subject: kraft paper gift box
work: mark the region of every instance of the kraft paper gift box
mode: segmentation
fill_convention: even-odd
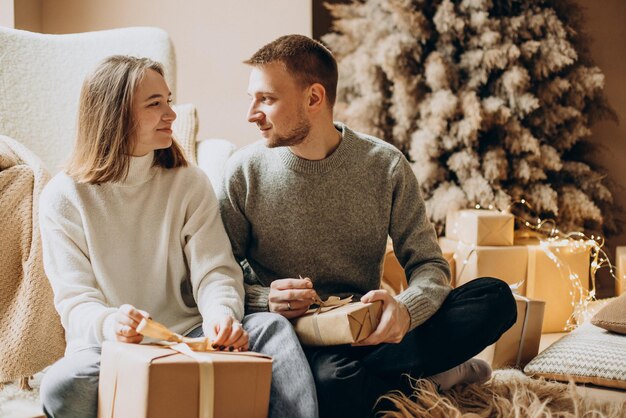
[[[512,214],[498,211],[486,210],[478,210],[466,209],[468,210],[452,211],[447,214],[445,229],[445,237],[469,244],[484,246],[508,246],[513,245],[514,239],[514,218]]]
[[[102,348],[98,406],[98,418],[137,418],[148,417],[153,418],[242,417],[267,417],[271,382],[272,361],[270,357],[248,352],[244,353],[216,352],[182,354],[164,346],[141,344],[129,344],[117,342],[105,342]]]
[[[508,367],[522,368],[538,354],[541,336],[542,323],[544,315],[545,302],[531,299],[519,295],[515,295],[517,310],[517,321],[511,328],[504,333],[496,343],[489,346],[475,357],[486,360],[494,369]]]
[[[578,299],[581,291],[585,293],[589,291],[590,247],[585,242],[564,240],[542,242],[537,244],[537,240],[517,240],[516,243],[528,243],[528,269],[526,291],[526,297],[542,300],[546,302],[542,333],[562,332],[566,329],[567,321],[574,312],[574,298]],[[572,280],[576,275],[578,280]]]
[[[400,293],[408,287],[408,285],[404,269],[399,262],[394,252],[392,241],[388,239],[384,258],[383,269],[381,280],[381,289],[384,289],[394,296]]]
[[[454,253],[455,266],[455,286],[459,286],[480,277],[494,277],[502,280],[511,285],[519,285],[517,292],[523,295],[525,291],[528,253],[526,246],[477,246],[445,238],[439,238],[439,243],[444,253]]]
[[[393,296],[397,295],[407,288],[408,284],[405,272],[394,253],[392,241],[388,240],[384,259],[383,270],[381,281],[381,289],[385,289]],[[451,273],[451,286],[454,287],[455,269],[455,263],[452,252],[445,253],[444,251],[443,256],[449,264]]]
[[[626,246],[617,246],[616,249],[616,258],[615,260],[616,268],[615,295],[618,296],[626,292]]]
[[[293,321],[295,331],[302,345],[311,346],[328,346],[353,343],[361,341],[368,337],[377,328],[382,312],[382,301],[377,301],[372,303],[353,302],[336,308],[324,308],[317,314],[314,309]]]

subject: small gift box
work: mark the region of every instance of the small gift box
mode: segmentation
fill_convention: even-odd
[[[514,218],[512,214],[498,211],[484,210],[471,210],[452,211],[447,214],[445,229],[445,237],[463,242],[463,243],[484,246],[508,246],[513,245],[514,237]]]
[[[385,253],[382,276],[381,279],[381,289],[387,290],[392,295],[397,295],[408,287],[406,276],[404,269],[399,262],[394,252],[392,241],[388,239]]]
[[[381,289],[387,290],[393,296],[397,295],[403,291],[408,287],[408,284],[405,272],[395,255],[391,240],[388,240],[385,254],[382,277],[381,280]],[[449,264],[451,273],[451,286],[454,287],[455,271],[455,267],[454,252],[443,252],[443,256]]]
[[[456,262],[454,258],[454,252],[443,252],[442,254],[448,263],[450,268],[450,284],[452,287],[456,287]]]
[[[477,246],[445,238],[439,238],[439,243],[444,253],[454,253],[455,271],[454,287],[459,286],[480,277],[492,277],[500,279],[511,285],[519,285],[518,293],[524,294],[528,254],[526,246]]]
[[[566,330],[568,321],[574,312],[574,304],[585,299],[589,290],[590,254],[590,246],[584,241],[564,240],[536,242],[536,240],[529,240],[530,245],[527,245],[528,255],[528,269],[526,289],[526,296],[546,302],[545,313],[542,330],[543,333],[560,332]],[[526,242],[519,239],[515,244]]]
[[[615,294],[617,296],[618,296],[626,292],[626,246],[617,246],[616,249],[616,262],[615,260],[616,268]]]
[[[294,320],[293,325],[301,344],[308,346],[328,346],[354,343],[364,340],[375,330],[378,325],[382,311],[382,301],[377,301],[372,303],[366,303],[358,302],[346,304],[342,306],[316,309],[311,310],[301,317]]]
[[[157,345],[104,342],[102,349],[98,404],[98,418],[126,417],[176,418],[219,417],[267,417],[272,373],[272,361],[270,357],[250,352],[193,352],[183,343],[170,348]],[[180,349],[182,353],[172,348]]]
[[[541,337],[542,322],[544,316],[545,302],[531,299],[519,295],[515,295],[517,310],[517,321],[511,328],[504,333],[496,343],[489,346],[475,357],[485,360],[491,364],[492,368],[515,367],[521,369],[537,355]]]

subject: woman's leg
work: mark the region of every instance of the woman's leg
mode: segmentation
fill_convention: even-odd
[[[317,399],[313,377],[306,358],[290,322],[282,316],[274,313],[255,313],[245,317],[243,321],[244,328],[249,334],[251,351],[273,356],[271,395],[269,416],[274,418],[283,417],[295,417],[299,418],[310,417],[314,418],[318,416]]]
[[[64,357],[51,366],[44,374],[40,389],[40,395],[45,415],[49,418],[54,417],[71,418],[75,417],[80,418],[96,417],[97,413],[98,390],[101,348],[96,347],[81,350]]]

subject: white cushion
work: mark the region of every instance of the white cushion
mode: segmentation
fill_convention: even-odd
[[[196,144],[198,128],[198,119],[196,107],[191,104],[184,104],[180,105],[171,106],[177,116],[172,126],[173,136],[183,149],[186,157],[192,163],[196,164]]]
[[[556,342],[541,353],[523,369],[526,374],[562,381],[567,381],[571,379],[579,383],[589,383],[604,386],[626,389],[626,335],[615,334],[588,323],[584,323],[574,331]]]
[[[230,141],[223,139],[209,139],[198,142],[197,155],[198,165],[205,173],[209,178],[216,192],[221,188],[223,177],[225,163],[235,150],[236,146]]]

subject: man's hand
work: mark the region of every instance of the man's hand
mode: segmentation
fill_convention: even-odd
[[[298,317],[304,314],[313,302],[318,299],[317,293],[313,289],[313,285],[310,279],[297,279],[289,278],[285,279],[274,280],[271,284],[268,300],[269,311],[278,313],[289,319]]]
[[[118,308],[118,310],[114,315],[114,330],[117,341],[129,343],[140,343],[143,339],[143,335],[139,334],[136,329],[140,322],[144,317],[148,319],[149,315],[147,312],[137,309],[133,305],[125,304]]]
[[[203,326],[207,336],[211,342],[213,349],[233,351],[247,351],[249,348],[249,339],[248,334],[244,329],[241,323],[229,315],[225,315],[219,319],[211,321],[207,321]]]
[[[410,328],[410,316],[408,310],[405,305],[399,302],[394,298],[385,290],[375,290],[369,292],[361,298],[361,302],[370,303],[379,300],[383,302],[383,311],[377,329],[364,340],[351,345],[355,346],[376,345],[382,343],[400,343]]]

